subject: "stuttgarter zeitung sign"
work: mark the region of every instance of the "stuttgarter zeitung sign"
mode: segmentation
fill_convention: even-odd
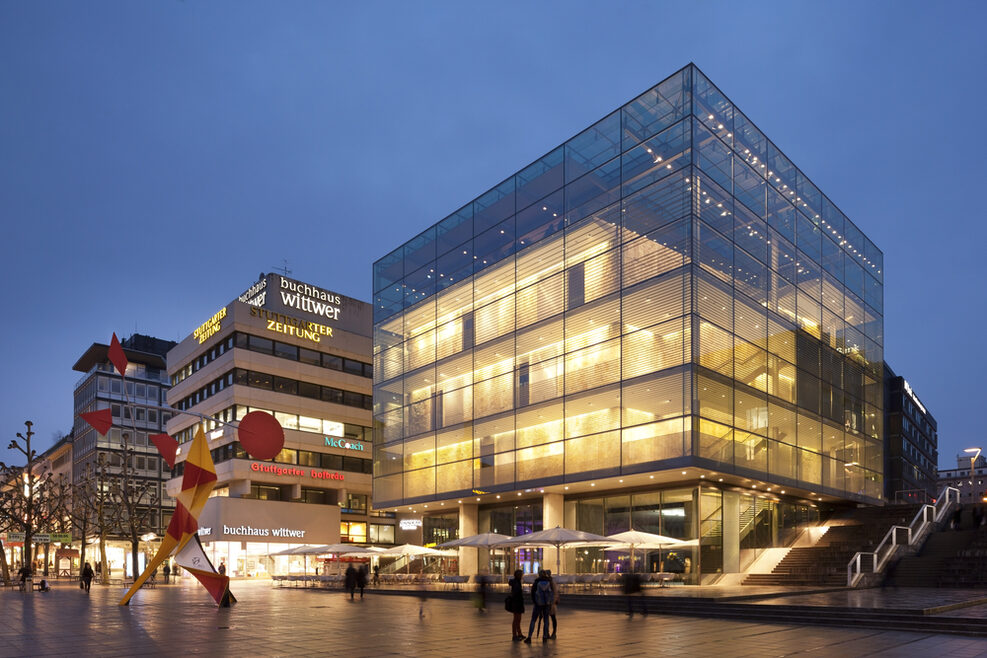
[[[197,340],[200,345],[221,330],[221,320],[227,316],[227,308],[223,307],[205,322],[193,331],[193,335]]]
[[[307,321],[277,312],[257,307],[252,305],[250,311],[251,317],[259,317],[266,321],[266,330],[273,332],[305,339],[315,343],[320,343],[323,336],[333,338],[333,328],[322,324]]]

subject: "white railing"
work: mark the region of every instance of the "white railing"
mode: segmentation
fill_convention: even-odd
[[[943,521],[953,504],[959,502],[959,489],[947,486],[936,500],[934,505],[922,505],[908,526],[892,526],[875,549],[870,552],[857,552],[847,565],[847,587],[854,587],[865,573],[880,573],[900,546],[911,546],[921,542],[934,524]],[[864,570],[864,557],[869,557],[871,561],[869,572]]]

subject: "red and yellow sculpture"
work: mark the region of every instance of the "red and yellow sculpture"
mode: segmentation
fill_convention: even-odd
[[[200,423],[185,461],[181,491],[178,495],[173,516],[157,553],[120,602],[120,605],[127,605],[132,597],[164,561],[173,555],[176,563],[197,578],[219,605],[226,606],[236,601],[229,589],[229,577],[219,574],[206,555],[198,538],[198,520],[217,481],[215,467]],[[249,413],[235,426],[197,413],[160,407],[176,414],[182,413],[198,416],[203,419],[236,427],[239,441],[253,458],[265,460],[274,458],[284,446],[284,430],[274,417],[264,412],[256,411]],[[170,468],[174,468],[178,445],[174,438],[167,434],[154,434],[150,439]],[[107,434],[113,425],[112,411],[108,408],[79,415],[100,434]],[[128,363],[125,352],[114,333],[106,355],[124,380]],[[122,386],[128,404],[127,387]],[[132,412],[130,418],[137,418]]]
[[[120,602],[120,605],[126,605],[132,597],[163,562],[173,555],[182,555],[178,562],[202,583],[219,605],[228,605],[235,600],[229,590],[229,577],[217,573],[203,552],[202,557],[188,555],[198,547],[198,553],[202,553],[197,537],[198,519],[217,481],[215,467],[201,425],[193,439],[189,453],[185,461],[181,490],[176,499],[175,511],[157,553]],[[185,551],[187,545],[194,540],[195,544],[191,551]],[[188,566],[197,563],[199,568]]]

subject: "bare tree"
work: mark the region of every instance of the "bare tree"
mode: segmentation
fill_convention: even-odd
[[[0,522],[10,530],[25,533],[22,551],[22,564],[30,568],[32,561],[32,542],[35,534],[46,527],[47,515],[55,504],[48,498],[56,493],[50,485],[50,474],[31,445],[34,434],[31,421],[26,421],[26,434],[16,433],[17,439],[10,442],[7,449],[19,451],[27,460],[25,466],[10,466],[0,461]]]
[[[150,530],[150,516],[157,509],[160,499],[160,495],[157,481],[142,474],[136,463],[138,457],[145,455],[137,455],[129,432],[122,432],[121,454],[122,462],[119,472],[114,475],[115,482],[111,487],[111,493],[120,515],[119,526],[121,533],[127,537],[131,544],[133,574],[135,579],[140,572],[138,561],[139,548],[142,536]]]
[[[69,512],[72,490],[70,483],[63,475],[56,477],[51,476],[46,479],[42,494],[38,498],[36,505],[36,528],[47,533],[63,533],[71,531]],[[44,543],[44,565],[43,572],[45,577],[49,577],[49,570],[51,541]]]
[[[84,473],[72,484],[72,502],[69,512],[74,532],[81,540],[80,565],[85,565],[88,541],[91,536],[95,536],[99,539],[101,560],[100,572],[105,574],[105,544],[107,536],[117,526],[117,521],[113,513],[115,509],[110,500],[105,453],[98,453],[97,462],[86,464]]]

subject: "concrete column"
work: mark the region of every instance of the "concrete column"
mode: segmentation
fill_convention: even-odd
[[[301,484],[299,483],[290,484],[289,499],[293,501],[301,500]]]
[[[229,483],[229,496],[237,498],[250,494],[251,483],[252,483],[250,479],[245,479],[241,480],[234,480]]]
[[[543,510],[543,529],[548,530],[557,526],[564,527],[564,495],[556,493],[545,493],[542,500]],[[561,556],[558,557],[556,548],[544,548],[542,568],[551,570],[555,573],[564,571],[565,565],[561,564]]]
[[[460,503],[459,508],[459,538],[478,534],[478,506],[473,503]],[[459,575],[473,575],[478,573],[478,565],[477,548],[461,547],[459,551]]]
[[[740,548],[739,544],[740,520],[740,493],[725,491],[722,494],[722,535],[723,573],[735,573],[740,571]]]

